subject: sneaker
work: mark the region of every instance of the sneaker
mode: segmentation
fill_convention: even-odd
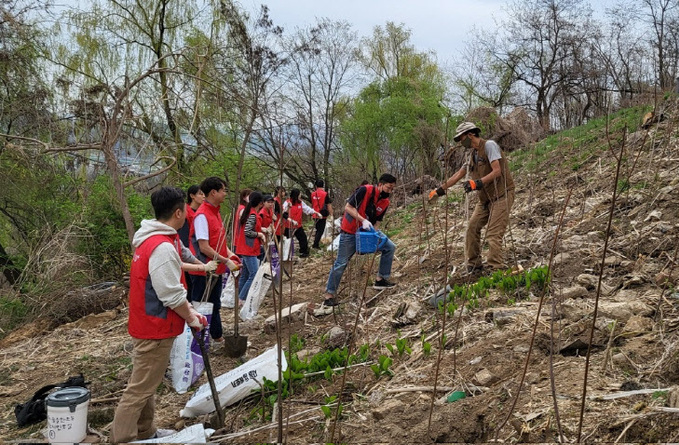
[[[150,437],[150,439],[154,439],[166,437],[174,434],[178,432],[177,431],[172,429],[157,429],[153,436]]]
[[[388,279],[382,279],[380,280],[376,280],[374,284],[373,283],[373,288],[379,290],[389,288],[396,286],[396,284],[387,280]]]
[[[326,307],[330,307],[337,306],[341,303],[334,297],[329,298],[324,300],[322,305]]]

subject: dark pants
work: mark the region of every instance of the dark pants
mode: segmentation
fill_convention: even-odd
[[[319,244],[325,230],[327,218],[320,218],[316,220],[315,226],[315,230],[314,241],[312,247],[315,248],[319,248],[320,246]]]
[[[213,287],[206,301],[213,303],[213,309],[210,324],[210,336],[214,339],[222,338],[223,332],[220,313],[221,303],[222,281],[222,275],[214,275],[209,285]],[[191,301],[201,301],[206,288],[207,282],[206,276],[194,275],[193,278],[193,287],[191,297]]]
[[[309,255],[309,249],[307,236],[302,226],[300,226],[294,230],[294,237],[298,240],[300,248],[300,255]],[[284,235],[289,238],[290,236],[291,229],[286,228]]]

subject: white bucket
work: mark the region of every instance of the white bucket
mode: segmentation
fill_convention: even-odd
[[[48,396],[46,400],[47,410],[48,443],[78,443],[85,439],[87,432],[87,411],[90,397],[90,393],[88,389],[81,387],[68,387],[56,391]]]

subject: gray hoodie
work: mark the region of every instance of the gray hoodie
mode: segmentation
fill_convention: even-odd
[[[177,252],[177,248],[169,242],[164,242],[156,247],[149,258],[149,273],[152,285],[159,299],[165,306],[173,309],[183,304],[186,300],[186,291],[180,280],[182,272],[182,260]],[[135,234],[132,243],[135,249],[151,236],[158,235],[168,235],[173,236],[178,233],[175,229],[157,220],[143,220],[139,229]],[[177,241],[181,246],[181,242],[177,237]]]

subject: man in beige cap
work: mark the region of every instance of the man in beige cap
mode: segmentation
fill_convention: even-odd
[[[445,190],[465,178],[469,170],[471,179],[462,183],[466,193],[477,190],[479,200],[469,221],[465,241],[465,247],[467,259],[467,273],[477,275],[484,272],[481,254],[481,229],[487,225],[486,237],[489,247],[487,266],[489,272],[506,267],[502,250],[502,242],[509,220],[509,213],[514,200],[514,183],[507,162],[499,145],[494,141],[479,138],[480,130],[473,122],[463,122],[457,128],[454,140],[468,149],[473,148],[469,161],[438,188],[430,192],[429,198],[445,195]]]

